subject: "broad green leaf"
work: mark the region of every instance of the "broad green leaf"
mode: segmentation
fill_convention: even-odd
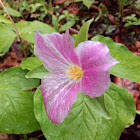
[[[73,19],[72,21],[68,21],[67,23],[62,26],[61,27],[59,30],[59,32],[65,31],[67,29],[72,27],[75,23],[75,21]]]
[[[0,74],[0,132],[12,134],[24,134],[32,132],[40,129],[39,125],[34,115],[33,108],[33,94],[34,93],[25,91],[36,87],[39,85],[40,81],[37,79],[26,79],[25,76],[27,72],[28,71],[22,70],[23,69],[17,67],[13,67],[5,71]]]
[[[134,121],[130,123],[125,126],[125,128],[128,128],[132,125],[134,125]]]
[[[110,73],[116,76],[133,81],[139,83],[140,83],[140,58],[134,55],[122,44],[113,42],[113,40],[107,37],[106,37],[99,35],[100,36],[96,36],[91,39],[93,41],[98,41],[106,44],[108,47],[110,51],[111,56],[119,61],[120,63],[116,65],[111,68]]]
[[[4,55],[9,49],[12,43],[16,37],[16,34],[10,29],[12,28],[10,28],[5,25],[1,23],[0,26],[0,56]]]
[[[76,138],[76,140],[92,140],[90,139],[97,140],[118,140],[124,127],[128,124],[132,122],[133,122],[135,115],[135,105],[131,94],[126,90],[112,83],[109,89],[103,96],[96,98],[91,99],[91,98],[80,93],[79,93],[77,101],[76,101],[72,107],[70,115],[66,118],[62,124],[58,125],[53,125],[50,121],[46,114],[44,107],[40,90],[38,89],[35,94],[34,99],[34,107],[35,115],[40,124],[42,130],[47,140],[64,140],[64,139],[68,140],[72,140]],[[109,115],[109,118],[105,116],[106,109]],[[101,101],[103,97],[104,95],[104,105]]]
[[[36,33],[36,29],[37,30],[42,34],[50,34],[54,32],[56,32],[56,30],[52,27],[47,24],[37,21],[32,21],[34,22],[18,22],[16,25],[19,31],[20,31],[21,37],[22,38],[28,42],[33,43],[35,43],[34,37]]]
[[[37,67],[41,65],[42,65],[42,61],[36,57],[30,57],[26,58],[26,60],[22,61],[20,65],[23,70],[26,69],[28,70],[32,70]]]
[[[77,34],[73,34],[72,37],[75,41],[75,38],[76,40]]]
[[[20,17],[21,15],[21,13],[14,9],[10,7],[6,7],[6,9],[11,16],[16,17]]]
[[[38,87],[38,86],[40,83],[41,82],[37,79],[29,79],[25,78],[26,73],[27,75],[28,70],[22,70],[22,69],[18,67],[14,67],[9,69],[8,70],[1,73],[0,74],[0,82],[3,83],[12,85],[16,85],[19,89],[23,90],[27,90]]]
[[[11,21],[5,17],[1,15],[0,16],[0,23],[11,23]]]
[[[30,26],[30,23],[32,22],[23,21],[19,21],[21,22],[16,23],[17,28],[20,34],[22,35],[25,31],[28,26]]]
[[[39,66],[32,70],[27,73],[25,77],[28,78],[37,78],[41,79],[47,75],[49,73],[46,68],[42,65]]]
[[[76,38],[75,43],[75,47],[77,47],[79,43],[83,42],[84,41],[88,40],[88,32],[90,24],[94,21],[93,20],[92,18],[91,20],[87,21],[82,27],[79,32],[77,37]]]

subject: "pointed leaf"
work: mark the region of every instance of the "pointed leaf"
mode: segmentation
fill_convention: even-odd
[[[49,73],[46,68],[42,65],[39,66],[32,70],[27,73],[25,77],[28,78],[37,78],[41,79],[47,75]]]
[[[26,79],[25,77],[25,73],[26,75],[27,71],[23,71],[22,69],[14,67],[15,68],[11,68],[6,71],[2,72],[0,75],[0,132],[11,134],[24,134],[32,132],[40,129],[40,127],[34,115],[33,108],[33,94],[34,93],[25,91],[26,90],[37,87],[39,84],[39,80],[37,79]]]
[[[36,29],[42,34],[50,34],[54,32],[56,32],[56,30],[52,27],[47,24],[37,21],[32,21],[34,22],[18,22],[16,25],[18,29],[20,32],[22,38],[28,42],[33,43],[35,43],[34,37],[36,33]]]
[[[41,65],[42,65],[42,61],[36,57],[30,57],[26,58],[26,60],[22,61],[20,65],[23,70],[26,69],[28,70],[32,70],[37,67]]]
[[[95,1],[96,0],[83,0],[83,4],[89,9],[91,6]]]
[[[75,40],[75,47],[77,47],[79,43],[83,42],[84,41],[88,40],[88,32],[90,24],[94,21],[93,20],[92,18],[91,20],[89,20],[83,25],[78,34]]]
[[[11,23],[11,21],[4,16],[0,15],[0,23]]]
[[[122,44],[113,42],[113,40],[107,37],[106,37],[99,35],[100,36],[96,36],[91,39],[91,40],[96,41],[102,42],[106,44],[108,47],[110,51],[111,56],[119,61],[120,63],[112,67],[110,71],[111,73],[112,74],[116,76],[130,80],[135,82],[140,83],[140,58],[134,55]]]
[[[18,11],[12,8],[7,6],[6,9],[11,16],[16,17],[21,17],[21,13]]]
[[[71,28],[75,23],[75,22],[76,21],[73,20],[69,21],[63,25],[61,27],[59,30],[59,32],[65,31],[67,28]]]
[[[16,34],[8,27],[4,24],[1,23],[0,26],[0,56],[3,56],[9,49],[13,42],[16,37]]]
[[[109,90],[105,93],[103,99],[103,96],[99,97],[100,98],[91,99],[87,96],[82,95],[84,94],[79,93],[77,101],[76,101],[72,107],[70,115],[66,118],[62,124],[58,125],[53,125],[48,118],[45,111],[44,107],[40,90],[37,90],[34,97],[35,111],[35,115],[40,124],[42,130],[46,138],[49,140],[53,139],[54,140],[60,140],[64,139],[71,140],[76,138],[76,140],[88,140],[92,139],[101,140],[118,140],[123,129],[126,125],[126,124],[130,123],[134,120],[135,114],[135,105],[133,99],[131,95],[128,91],[123,88],[116,86],[118,85],[111,84],[111,86]],[[103,100],[104,100],[104,104],[103,105]]]

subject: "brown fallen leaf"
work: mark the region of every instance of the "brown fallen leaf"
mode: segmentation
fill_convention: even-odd
[[[79,10],[78,6],[75,4],[70,4],[70,5],[67,9],[69,12],[70,13],[76,16],[78,14]]]
[[[32,14],[31,13],[30,18],[36,18],[40,16],[40,14]]]
[[[136,105],[137,110],[140,110],[140,99],[139,101],[140,95],[140,84],[138,84],[128,80],[116,77],[114,77],[114,83],[121,87],[125,88],[126,89],[132,94],[134,101]]]
[[[139,110],[140,110],[140,100],[138,100],[136,105],[136,109]]]
[[[53,0],[53,4],[62,4],[67,1],[69,0]]]
[[[8,140],[8,134],[2,133],[0,133],[0,140]]]
[[[108,19],[110,20],[112,24],[116,24],[116,21],[114,16],[110,14],[108,14]]]
[[[135,45],[137,49],[140,49],[140,41],[136,41]]]
[[[124,42],[120,39],[119,35],[118,34],[115,38],[115,42],[118,43],[120,43],[124,45],[131,51],[134,51],[132,50],[136,48],[132,45],[133,46],[129,46]]]

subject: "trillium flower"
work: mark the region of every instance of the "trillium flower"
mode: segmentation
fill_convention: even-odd
[[[103,43],[96,41],[86,41],[79,44],[77,48],[74,48],[74,41],[70,35],[68,29],[65,34],[54,33],[50,35],[40,35],[38,31],[35,36],[35,56],[42,60],[44,66],[50,73],[42,79],[40,87],[46,112],[49,118],[53,124],[60,124],[67,117],[70,112],[73,103],[76,101],[79,91],[84,94],[89,96],[91,98],[99,97],[109,88],[110,84],[110,78],[109,69],[113,66],[119,62],[110,56],[108,47]]]

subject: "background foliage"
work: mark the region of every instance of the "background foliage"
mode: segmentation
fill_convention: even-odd
[[[92,99],[80,93],[79,92],[78,99],[72,107],[71,113],[61,125],[54,126],[50,121],[47,116],[44,109],[41,93],[38,87],[42,78],[49,73],[44,67],[42,63],[38,58],[34,57],[34,36],[37,30],[42,34],[50,34],[54,32],[63,33],[68,27],[75,41],[75,48],[81,42],[91,39],[93,41],[97,40],[106,44],[109,48],[112,57],[121,62],[119,64],[111,68],[110,72],[113,76],[112,82],[115,82],[116,77],[127,79],[140,84],[140,57],[140,37],[139,33],[140,17],[140,0],[107,0],[100,1],[94,0],[77,0],[73,1],[69,0],[53,0],[48,1],[42,0],[27,0],[13,1],[5,0],[3,3],[14,22],[17,29],[17,31],[0,4],[0,89],[0,132],[11,134],[24,134],[30,133],[41,129],[44,135],[48,139],[73,139],[75,138],[85,140],[89,139],[118,140],[124,128],[129,126],[128,130],[132,130],[136,125],[129,127],[133,123],[135,117],[136,109],[140,103],[138,104],[139,95],[137,96],[137,100],[130,94],[134,93],[128,89],[129,91],[112,83],[108,91],[102,96],[98,98]],[[136,88],[135,91],[139,90],[140,88]],[[24,137],[20,135],[19,139]],[[135,99],[136,107],[135,107],[134,101]],[[24,139],[28,138],[25,135]],[[39,137],[35,139],[41,139]]]

